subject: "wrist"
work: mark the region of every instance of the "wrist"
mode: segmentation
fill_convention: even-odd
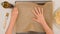
[[[39,22],[42,26],[47,25],[46,21],[41,21],[43,22]]]

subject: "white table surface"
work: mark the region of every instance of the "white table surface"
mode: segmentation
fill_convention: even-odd
[[[10,19],[11,16],[10,15],[11,15],[11,11],[12,9],[5,9],[1,6],[1,2],[4,2],[5,0],[0,0],[0,34],[4,34],[5,33],[5,29],[3,29],[3,24],[4,22],[3,23],[5,16],[6,13],[9,13],[10,14],[9,17],[8,21],[7,21],[7,27],[9,25]],[[60,3],[60,0],[53,0],[53,3],[54,3],[54,8],[53,9],[54,9],[54,12],[58,7],[60,7],[60,4],[59,3]],[[57,28],[55,24],[53,24],[53,31],[54,31],[54,34],[60,34],[60,29],[58,27]],[[23,0],[7,0],[9,2],[13,4],[15,4],[15,1],[23,1]],[[37,1],[37,0],[33,0],[33,1]],[[38,0],[39,1],[39,0]],[[42,1],[42,0],[41,0]]]

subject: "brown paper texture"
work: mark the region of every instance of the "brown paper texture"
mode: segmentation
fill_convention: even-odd
[[[52,7],[52,2],[46,2],[45,5],[39,5],[33,2],[16,2],[16,6],[18,9],[19,14],[18,15],[17,20],[15,24],[14,31],[18,33],[26,32],[31,31],[40,32],[44,32],[44,30],[40,24],[32,20],[33,17],[35,17],[33,13],[31,12],[34,11],[34,7],[39,6],[44,8],[44,16],[46,21],[50,28],[52,28],[52,23],[53,17],[52,13],[53,9],[52,10],[53,5]]]

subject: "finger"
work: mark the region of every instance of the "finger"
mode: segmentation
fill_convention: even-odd
[[[35,21],[37,21],[37,19],[35,18],[32,19]]]
[[[41,15],[41,10],[39,6],[38,9],[38,10]]]
[[[38,9],[36,6],[34,9],[37,14],[39,14]]]
[[[42,15],[43,13],[43,7],[42,9]]]
[[[14,15],[18,14],[18,9],[15,7],[14,6],[12,13],[12,14],[16,14]]]
[[[12,12],[15,12],[16,8],[14,7]]]
[[[35,16],[38,16],[35,11],[32,11]]]

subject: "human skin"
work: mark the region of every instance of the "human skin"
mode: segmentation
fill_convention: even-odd
[[[44,18],[43,13],[43,8],[37,7],[34,8],[35,12],[33,12],[36,17],[33,18],[33,20],[37,22],[42,25],[42,26],[44,29],[46,33],[47,34],[54,34],[50,27],[48,26]]]
[[[43,8],[35,7],[33,13],[36,17],[33,18],[33,20],[37,22],[42,25],[42,26],[44,29],[46,33],[47,34],[54,34],[52,30],[50,29],[45,20],[43,14]],[[14,27],[14,25],[18,15],[18,10],[15,6],[12,12],[10,23],[10,24],[5,34],[12,34],[13,32],[12,31]]]
[[[6,32],[4,33],[7,34],[12,34],[13,31],[12,31],[14,27],[14,25],[18,15],[18,10],[15,6],[12,12],[11,17],[10,24]]]

